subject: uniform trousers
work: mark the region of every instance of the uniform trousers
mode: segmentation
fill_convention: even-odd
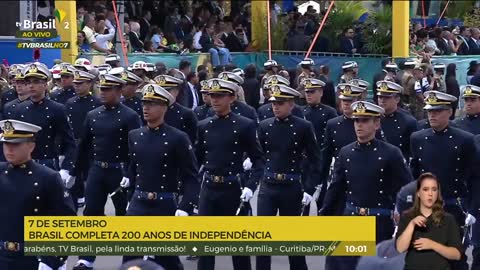
[[[472,254],[473,260],[471,270],[480,270],[480,217],[475,217],[477,218],[477,222],[476,223],[472,225],[472,236],[471,243],[473,247]]]
[[[70,188],[70,193],[72,197],[74,206],[77,211],[78,209],[78,199],[80,198],[84,198],[85,194],[85,183],[87,178],[88,172],[89,171],[84,171],[86,172],[79,172],[77,176],[75,178],[75,182],[71,189]]]
[[[126,216],[174,216],[177,209],[177,204],[175,198],[159,200],[160,199],[152,200],[138,198],[137,194],[135,191],[129,205],[127,211]],[[183,267],[178,256],[155,256],[152,260],[167,270],[182,270]],[[128,261],[138,259],[143,257],[141,256],[123,256],[123,263]]]
[[[299,216],[301,213],[303,193],[302,184],[298,181],[290,183],[274,184],[263,182],[261,183],[258,195],[257,208],[257,216],[276,216],[278,211],[280,216]],[[305,256],[289,256],[290,270],[304,270],[308,269],[306,262]],[[256,270],[271,270],[271,256],[256,256]]]
[[[105,204],[106,204],[108,195],[116,190],[119,186],[119,184],[123,176],[122,170],[119,168],[102,168],[94,164],[89,169],[85,191],[85,198],[86,202],[84,212],[84,216],[105,216]],[[111,198],[115,209],[116,216],[122,216],[126,214],[127,199],[123,193],[117,193],[117,195]],[[82,256],[78,259],[94,262],[96,256]]]
[[[352,270],[356,269],[360,257],[348,256],[332,256],[330,257],[326,257],[325,270]],[[391,239],[394,232],[394,223],[392,217],[388,216],[376,216],[376,242],[377,244],[387,239]],[[344,210],[344,216],[352,216],[357,214],[347,211],[349,210]]]
[[[9,252],[5,251],[0,251],[0,269],[11,270],[38,270],[38,266],[39,264],[37,258],[33,256],[23,256],[23,254],[16,255],[14,254],[9,254]]]
[[[219,184],[207,184],[204,182],[201,188],[199,202],[199,216],[234,216],[240,204],[240,200],[241,190],[239,182],[234,182]],[[233,266],[234,270],[250,270],[251,268],[250,256],[232,256]],[[198,270],[211,270],[215,269],[215,256],[200,256],[198,262]]]

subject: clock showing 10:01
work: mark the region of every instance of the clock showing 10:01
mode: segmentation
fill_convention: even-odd
[[[368,251],[367,246],[368,245],[346,245],[345,247],[345,251],[348,253],[366,253]]]

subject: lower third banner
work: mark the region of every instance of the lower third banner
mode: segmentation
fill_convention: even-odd
[[[375,217],[196,217],[25,217],[25,255],[93,255],[102,256],[125,255],[196,255],[200,256],[249,255],[253,256],[264,255],[354,256],[375,256]]]

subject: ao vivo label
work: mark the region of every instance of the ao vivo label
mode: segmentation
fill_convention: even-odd
[[[16,37],[19,38],[44,38],[48,39],[52,38],[57,37],[57,31],[55,30],[43,30],[41,31],[35,30],[31,31],[19,31],[16,33]]]

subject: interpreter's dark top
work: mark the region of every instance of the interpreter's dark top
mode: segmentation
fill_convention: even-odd
[[[448,260],[433,250],[425,250],[419,251],[414,248],[413,243],[420,238],[427,238],[446,246],[457,248],[461,253],[462,247],[462,243],[460,238],[459,229],[454,217],[446,212],[440,226],[437,226],[433,223],[432,216],[427,217],[427,226],[423,228],[416,226],[412,238],[411,243],[407,251],[405,262],[405,270],[423,270],[425,269],[446,270],[450,269]],[[410,221],[416,217],[406,214],[402,215],[396,236],[397,239],[404,232]]]

